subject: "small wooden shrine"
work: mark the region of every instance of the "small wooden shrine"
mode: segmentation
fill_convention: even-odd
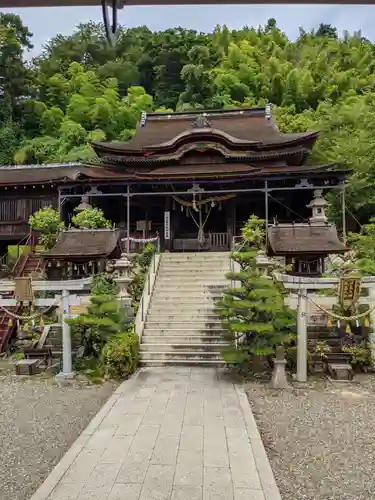
[[[61,232],[55,246],[49,251],[44,253],[43,257],[46,262],[46,266],[47,274],[50,279],[75,279],[87,277],[97,273],[105,271],[108,259],[117,259],[121,254],[119,239],[120,233],[117,229],[68,229]]]
[[[267,251],[268,255],[278,257],[285,257],[286,263],[292,267],[290,273],[303,276],[319,276],[325,272],[325,261],[328,255],[345,253],[348,249],[343,242],[339,240],[336,227],[334,224],[328,222],[325,212],[325,208],[328,204],[322,196],[322,190],[315,190],[312,202],[306,206],[312,209],[312,215],[309,219],[309,223],[281,224],[276,222],[268,228],[267,235]]]

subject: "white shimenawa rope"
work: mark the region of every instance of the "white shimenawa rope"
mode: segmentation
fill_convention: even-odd
[[[35,314],[27,316],[22,316],[15,313],[11,311],[0,305],[0,309],[2,310],[8,315],[16,319],[23,320],[30,320],[44,315],[52,309],[52,308],[57,306],[61,300],[62,299],[57,299],[54,303],[49,306],[44,310]]]
[[[122,241],[129,241],[139,243],[148,243],[156,241],[159,239],[158,235],[157,237],[149,238],[143,238],[125,237],[120,240]]]

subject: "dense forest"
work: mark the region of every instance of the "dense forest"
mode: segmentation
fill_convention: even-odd
[[[88,141],[92,139],[124,140],[131,136],[142,111],[161,110],[212,109],[259,106],[270,102],[279,127],[284,133],[320,129],[321,135],[309,161],[316,163],[337,162],[351,169],[347,200],[350,211],[360,222],[367,222],[375,213],[375,46],[358,33],[339,37],[334,27],[322,24],[315,30],[309,33],[301,29],[297,40],[291,42],[272,19],[263,27],[234,30],[219,26],[208,34],[177,28],[154,33],[146,27],[120,30],[118,43],[114,49],[106,44],[103,25],[91,23],[78,26],[72,35],[59,35],[46,44],[39,56],[30,61],[26,53],[32,46],[32,35],[18,16],[0,13],[0,164],[23,164],[79,161],[94,156]]]

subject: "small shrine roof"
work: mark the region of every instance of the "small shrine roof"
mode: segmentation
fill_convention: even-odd
[[[236,145],[249,146],[255,148],[270,148],[280,145],[309,142],[310,149],[318,136],[318,132],[308,132],[285,134],[280,132],[273,118],[266,115],[266,108],[241,109],[168,113],[150,113],[144,118],[132,139],[125,142],[93,142],[92,145],[97,154],[101,156],[111,153],[124,154],[128,153],[152,151],[154,149],[164,149],[172,146],[181,139],[191,137],[197,140],[217,138],[221,138]]]
[[[295,223],[297,224],[278,224],[274,225],[268,229],[268,254],[279,256],[305,254],[323,255],[343,253],[349,249],[339,240],[336,227],[332,224],[319,225],[315,224]]]
[[[119,230],[115,229],[68,229],[61,232],[55,246],[49,251],[44,253],[42,257],[49,259],[57,259],[82,258],[103,258],[107,257],[115,250],[119,243]]]

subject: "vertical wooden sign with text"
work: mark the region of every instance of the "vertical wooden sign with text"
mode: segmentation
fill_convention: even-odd
[[[166,240],[170,240],[170,211],[165,211],[164,214],[164,239]]]

